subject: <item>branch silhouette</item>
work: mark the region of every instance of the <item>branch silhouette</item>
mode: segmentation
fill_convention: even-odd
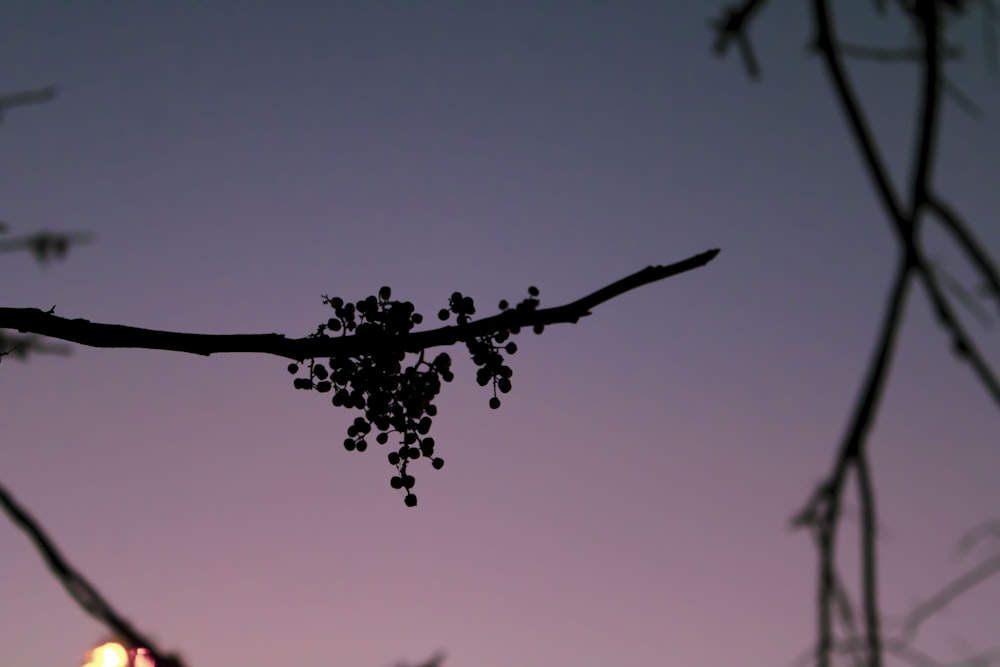
[[[69,319],[35,308],[0,308],[0,329],[9,329],[99,348],[135,348],[174,351],[206,356],[223,353],[244,353],[267,354],[294,360],[370,354],[386,342],[378,336],[354,335],[290,339],[280,334],[199,334],[154,330],[122,325],[97,323],[82,319]],[[718,255],[719,249],[713,249],[669,265],[648,267],[563,306],[533,310],[511,310],[467,323],[407,334],[401,345],[405,352],[418,352],[434,347],[449,346],[507,328],[524,328],[576,322],[590,314],[593,308],[629,291],[706,265]]]
[[[130,647],[141,647],[148,650],[157,667],[184,667],[177,655],[168,655],[159,650],[151,640],[133,628],[65,558],[38,523],[1,484],[0,487],[0,505],[13,523],[25,533],[36,547],[49,569],[65,588],[69,594],[85,612],[103,624]]]
[[[449,356],[440,354],[433,364],[424,364],[424,350],[466,342],[482,372],[491,377],[495,392],[490,407],[499,407],[496,390],[510,391],[509,369],[496,362],[502,340],[528,326],[540,334],[546,325],[577,322],[599,305],[636,288],[707,265],[720,253],[716,248],[666,266],[650,266],[563,306],[538,310],[537,288],[529,288],[531,297],[512,310],[502,301],[500,314],[472,321],[469,316],[475,311],[471,300],[454,293],[448,310],[440,311],[443,320],[452,312],[458,315],[458,325],[413,333],[409,330],[423,318],[413,313],[412,304],[390,301],[390,290],[382,287],[377,298],[344,306],[342,299],[323,299],[338,315],[307,338],[289,339],[279,334],[215,335],[163,331],[57,317],[54,306],[47,311],[31,308],[0,308],[0,330],[17,330],[23,336],[0,331],[0,360],[11,354],[22,359],[31,352],[67,352],[66,345],[50,344],[39,336],[101,348],[135,348],[165,350],[195,354],[242,353],[269,354],[297,361],[309,360],[310,379],[296,379],[295,387],[327,391],[336,386],[345,395],[347,384],[354,383],[354,392],[343,401],[335,394],[334,405],[365,408],[368,421],[360,417],[349,431],[348,448],[363,451],[366,442],[352,439],[369,431],[373,423],[380,425],[379,442],[385,445],[390,427],[404,437],[395,460],[401,475],[392,479],[394,488],[405,488],[407,505],[416,505],[416,496],[410,492],[413,476],[406,474],[408,459],[432,455],[434,439],[418,437],[427,433],[434,410],[429,401],[437,391],[438,377],[451,378]],[[144,649],[157,667],[184,667],[178,655],[162,653],[149,638],[135,629],[65,558],[39,524],[4,487],[0,485],[0,506],[13,523],[28,536],[53,574],[82,609],[101,623],[129,649]],[[55,233],[44,231],[0,241],[0,252],[30,251],[38,263],[64,258],[70,246],[91,242],[92,236],[85,233]],[[5,109],[50,101],[56,95],[54,86],[0,97],[0,121]],[[417,364],[402,373],[397,357],[408,352],[421,353]],[[354,379],[358,371],[378,367],[381,383]],[[437,654],[424,663],[424,667],[438,667],[445,656]],[[331,357],[330,370],[312,361],[319,357]],[[339,329],[343,334],[337,338],[322,333]],[[510,342],[505,350],[511,355],[517,348]],[[440,468],[444,460],[433,458],[434,468]],[[334,358],[344,360],[342,367],[334,368]],[[8,226],[0,221],[0,233],[7,233]],[[414,390],[414,377],[424,384]],[[298,372],[298,364],[290,364],[289,371]],[[430,368],[422,374],[418,369],[423,364]]]
[[[949,294],[962,300],[965,295],[948,284],[924,257],[919,234],[923,215],[928,212],[951,235],[984,282],[986,294],[1000,303],[1000,280],[994,261],[959,215],[936,194],[932,182],[942,98],[948,93],[968,109],[971,104],[943,76],[943,60],[957,54],[942,42],[943,23],[949,15],[963,12],[967,3],[957,1],[919,0],[892,3],[903,13],[919,37],[920,49],[903,51],[853,47],[836,38],[829,0],[813,0],[814,49],[818,52],[864,166],[894,232],[901,251],[876,344],[831,472],[812,494],[804,509],[795,516],[791,525],[811,527],[818,546],[817,640],[810,660],[820,667],[829,667],[833,653],[863,654],[869,667],[881,667],[885,650],[916,664],[937,664],[908,645],[919,621],[963,591],[994,573],[996,566],[991,560],[952,584],[911,616],[903,639],[883,638],[878,600],[875,487],[871,474],[867,443],[888,379],[911,283],[920,281],[940,324],[952,338],[952,351],[970,366],[987,392],[1000,407],[1000,383],[957,316],[948,298]],[[919,115],[908,197],[905,205],[897,192],[843,60],[849,56],[916,61],[921,72]],[[833,625],[835,609],[844,608],[836,565],[836,539],[844,489],[850,473],[856,473],[862,518],[860,530],[864,637],[850,637],[846,643],[836,638]],[[717,32],[716,53],[723,56],[732,40],[740,44],[750,78],[760,77],[747,37],[749,22],[766,0],[748,0],[734,7],[728,7],[713,25]],[[884,14],[888,3],[878,0],[875,9]]]

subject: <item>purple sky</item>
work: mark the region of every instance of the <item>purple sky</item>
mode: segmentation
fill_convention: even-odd
[[[5,92],[57,83],[60,97],[49,105],[9,112],[0,131],[0,215],[22,232],[40,228],[92,230],[98,242],[44,268],[23,252],[0,260],[5,306],[55,307],[62,316],[183,331],[304,335],[329,316],[320,294],[360,299],[387,283],[429,317],[458,289],[475,297],[481,312],[537,283],[544,306],[564,303],[650,264],[669,263],[716,246],[724,252],[708,267],[619,297],[582,323],[519,339],[512,392],[494,412],[462,352],[433,426],[445,469],[419,468],[413,511],[389,486],[384,450],[347,454],[340,443],[354,413],[332,408],[326,397],[294,390],[281,358],[90,350],[2,366],[0,478],[42,521],[73,561],[128,617],[195,667],[301,665],[380,667],[446,650],[450,667],[783,666],[813,641],[815,557],[809,537],[786,526],[831,462],[868,356],[896,255],[894,245],[816,59],[803,55],[810,32],[802,3],[774,3],[753,28],[765,78],[751,84],[737,59],[715,60],[706,24],[718,3],[614,2],[58,2],[38,0],[0,7],[0,86]],[[957,364],[917,290],[872,448],[882,520],[882,594],[888,612],[901,613],[975,561],[954,557],[953,544],[965,530],[1000,514],[998,415],[968,369]],[[0,521],[0,665],[15,667],[74,667],[104,632],[67,598],[22,534]],[[938,171],[940,188],[999,254],[1000,91],[983,58],[978,25],[960,25],[968,55],[954,77],[984,108],[981,121],[948,109]],[[918,646],[949,660],[992,646],[1000,635],[1000,581],[992,581],[925,627]],[[914,114],[911,70],[867,64],[858,74],[894,167],[903,175]],[[842,28],[861,42],[905,32],[857,9]],[[953,274],[968,278],[953,248],[936,231],[928,244]],[[987,353],[1000,363],[996,330],[968,320]],[[844,564],[854,562],[855,540],[844,537]]]

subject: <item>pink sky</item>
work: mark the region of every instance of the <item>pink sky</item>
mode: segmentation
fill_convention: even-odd
[[[461,350],[454,350],[457,380],[444,389],[433,431],[446,467],[417,471],[418,508],[404,508],[381,450],[348,454],[340,444],[354,414],[292,387],[282,359],[77,348],[71,358],[39,358],[0,367],[3,482],[37,515],[71,559],[134,623],[196,667],[296,665],[379,667],[447,652],[447,667],[783,666],[813,639],[815,558],[809,538],[786,527],[832,460],[875,334],[896,251],[815,59],[802,57],[809,26],[795,3],[775,3],[754,30],[766,76],[750,84],[738,63],[711,57],[710,5],[670,10],[665,3],[235,2],[147,4],[108,0],[98,5],[44,1],[0,7],[2,90],[58,84],[55,103],[9,114],[0,130],[0,215],[21,230],[90,229],[98,242],[47,268],[14,254],[0,262],[6,306],[56,307],[63,316],[181,331],[305,335],[329,316],[320,294],[359,299],[387,284],[432,320],[454,289],[473,296],[482,310],[538,284],[543,306],[562,304],[650,264],[666,264],[716,246],[723,252],[709,267],[621,296],[578,324],[520,336],[511,393],[494,412]],[[961,560],[952,548],[964,531],[1000,515],[998,412],[949,349],[921,294],[913,300],[888,394],[871,443],[882,519],[882,597],[889,614],[901,613],[998,547],[998,541]],[[68,599],[22,534],[0,522],[0,666],[74,667],[104,633]],[[948,109],[939,187],[1000,253],[999,89],[980,56],[978,31],[964,24],[968,56],[954,76],[985,110],[979,122]],[[991,581],[926,626],[917,645],[945,661],[994,646],[1000,636],[999,581]],[[910,137],[911,78],[872,65],[859,73],[901,175]],[[857,14],[843,28],[863,42],[902,31]],[[968,278],[944,236],[930,233],[928,245],[955,275]],[[970,321],[985,352],[1000,363],[996,331]],[[844,565],[853,564],[857,541],[844,537]]]

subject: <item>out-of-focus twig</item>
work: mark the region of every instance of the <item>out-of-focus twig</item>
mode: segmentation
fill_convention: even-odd
[[[0,122],[3,121],[5,111],[15,107],[46,103],[54,99],[56,95],[56,87],[51,85],[42,88],[26,90],[15,93],[0,96]]]
[[[93,234],[86,232],[77,232],[57,233],[45,231],[41,231],[32,234],[0,240],[0,252],[14,252],[26,250],[30,251],[38,262],[45,263],[51,259],[61,259],[65,257],[70,247],[91,243],[94,239]]]
[[[110,629],[117,637],[131,648],[146,648],[158,667],[184,667],[177,656],[166,654],[156,648],[152,641],[132,627],[64,557],[36,520],[16,500],[4,487],[0,485],[0,506],[15,525],[27,535],[41,555],[49,569],[83,610]]]
[[[909,642],[913,640],[923,622],[936,613],[942,610],[958,597],[1000,572],[1000,554],[986,560],[950,582],[934,595],[911,611],[904,623],[902,634],[904,641]]]
[[[966,5],[958,0],[898,0],[893,4],[913,25],[921,43],[918,50],[895,51],[848,46],[836,38],[829,0],[813,0],[814,47],[819,53],[863,163],[902,251],[880,334],[831,473],[815,489],[804,509],[793,519],[793,525],[809,526],[817,539],[819,567],[818,638],[810,658],[818,667],[829,667],[833,655],[846,645],[835,637],[832,612],[841,605],[837,595],[836,554],[837,526],[842,519],[842,492],[851,470],[857,475],[862,518],[861,534],[862,604],[866,631],[849,644],[852,656],[861,650],[869,666],[880,667],[886,649],[904,659],[916,659],[917,652],[906,653],[906,641],[883,640],[877,594],[876,511],[866,443],[884,388],[909,286],[915,281],[920,281],[941,325],[951,336],[954,351],[972,368],[989,394],[1000,404],[1000,383],[954,312],[942,283],[924,256],[920,239],[921,216],[928,211],[956,240],[1000,305],[1000,283],[994,263],[963,221],[933,192],[932,173],[938,140],[941,98],[948,93],[970,112],[977,109],[943,74],[943,61],[956,53],[944,46],[941,35],[945,12],[961,13]],[[921,72],[919,114],[907,201],[897,192],[843,61],[847,55],[886,61],[901,60],[918,62]],[[713,25],[718,32],[715,51],[721,55],[731,41],[748,41],[747,23],[760,4],[749,0],[736,7],[728,7]],[[942,600],[981,581],[994,571],[985,563],[931,600]],[[876,0],[876,9],[883,14],[889,3]]]

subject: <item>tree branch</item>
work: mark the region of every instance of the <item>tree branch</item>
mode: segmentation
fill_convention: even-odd
[[[175,351],[208,356],[221,353],[247,353],[268,354],[295,360],[329,357],[359,356],[384,344],[385,340],[369,336],[313,337],[291,339],[279,334],[204,334],[161,331],[121,325],[97,323],[82,319],[68,319],[34,308],[0,308],[0,329],[13,329],[23,333],[31,333],[98,348],[133,348]],[[704,266],[718,255],[719,249],[712,249],[668,266],[651,266],[563,306],[534,310],[510,310],[463,325],[451,326],[408,334],[401,342],[404,352],[417,352],[434,347],[447,346],[508,328],[543,326],[560,323],[575,323],[599,305],[636,288]]]
[[[133,628],[129,622],[113,609],[90,583],[69,564],[41,527],[4,487],[0,485],[0,505],[12,522],[26,534],[36,547],[49,569],[83,610],[106,626],[131,648],[146,648],[158,667],[184,667],[177,656],[164,654],[146,637]]]

